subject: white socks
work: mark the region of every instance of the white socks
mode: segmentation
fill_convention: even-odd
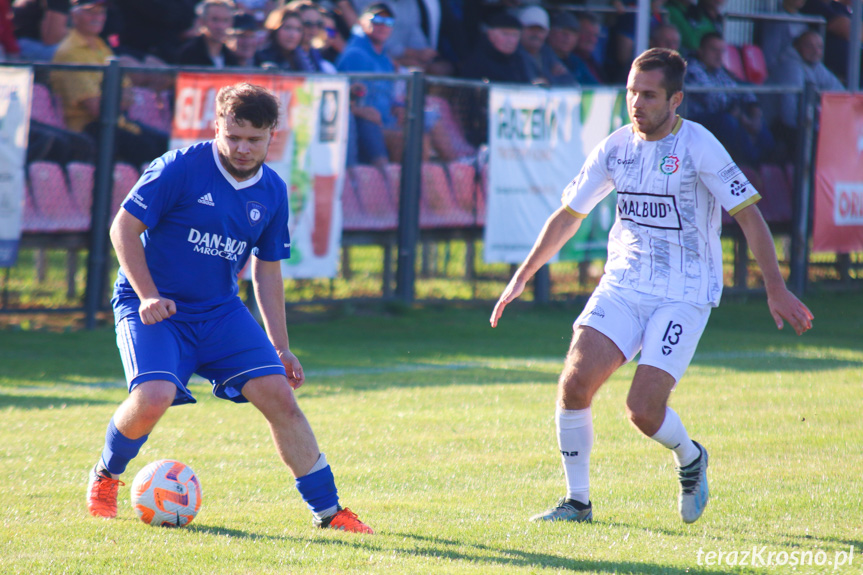
[[[671,449],[677,466],[684,467],[690,464],[700,455],[700,451],[691,440],[678,415],[670,408],[666,406],[666,414],[663,422],[659,429],[651,438],[667,448]]]
[[[567,498],[576,500],[585,504],[589,503],[589,463],[590,453],[593,443],[593,435],[592,416],[590,408],[578,410],[565,410],[558,406],[555,415],[555,419],[559,446],[565,473],[567,488]]]

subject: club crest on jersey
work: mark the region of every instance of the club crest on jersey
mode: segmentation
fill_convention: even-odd
[[[661,172],[666,175],[671,175],[677,172],[680,166],[680,161],[678,157],[674,155],[670,155],[664,157],[661,162],[659,168]]]
[[[264,215],[266,208],[263,204],[255,201],[251,201],[247,203],[247,215],[250,225],[253,227],[257,225],[263,221]]]

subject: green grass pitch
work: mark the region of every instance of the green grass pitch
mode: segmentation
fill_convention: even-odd
[[[487,326],[490,309],[429,307],[390,314],[353,314],[290,325],[291,342],[309,377],[297,395],[335,472],[341,499],[377,531],[373,537],[315,530],[288,472],[278,461],[262,417],[250,406],[236,406],[213,398],[200,379],[191,385],[200,403],[169,410],[123,478],[129,486],[137,470],[154,459],[175,458],[191,465],[203,483],[204,505],[196,520],[185,529],[151,528],[138,521],[129,503],[129,487],[121,488],[119,517],[109,522],[86,515],[85,479],[101,448],[107,421],[126,393],[112,329],[69,333],[0,330],[0,573],[249,573],[833,573],[863,572],[863,387],[863,295],[822,293],[805,298],[816,315],[814,330],[801,337],[775,329],[763,298],[727,302],[714,311],[694,362],[670,401],[694,438],[709,448],[711,501],[700,522],[683,525],[676,511],[677,487],[670,452],[637,433],[624,417],[624,401],[634,366],[624,366],[603,388],[594,401],[595,444],[592,454],[593,525],[531,524],[526,518],[554,503],[564,490],[553,425],[555,383],[577,308],[510,305],[496,331]]]

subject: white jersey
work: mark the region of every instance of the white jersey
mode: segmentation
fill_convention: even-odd
[[[585,217],[613,188],[617,190],[617,218],[609,234],[608,255],[603,282],[641,292],[698,304],[718,305],[723,285],[722,252],[720,240],[722,206],[732,215],[759,200],[760,196],[723,147],[709,131],[699,124],[679,118],[670,135],[658,141],[645,141],[628,125],[617,130],[600,143],[590,154],[580,172],[564,191],[562,201],[567,210],[577,217]]]

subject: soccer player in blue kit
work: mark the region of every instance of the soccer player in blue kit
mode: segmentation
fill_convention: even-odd
[[[314,526],[363,533],[374,532],[349,510],[340,506],[333,474],[292,391],[304,383],[303,367],[289,348],[280,260],[290,257],[288,190],[284,181],[264,163],[279,117],[279,100],[263,87],[243,83],[221,88],[216,97],[215,139],[166,153],[151,164],[128,195],[112,225],[110,235],[121,266],[112,298],[117,338],[130,396],[119,406],[109,424],[101,457],[90,473],[87,503],[90,514],[107,518],[116,517],[119,478],[169,406],[196,402],[186,385],[194,372],[211,381],[214,396],[239,403],[250,402],[266,417],[279,456],[296,478],[296,487],[312,511]],[[237,276],[252,254],[251,276],[266,334],[238,297]]]

